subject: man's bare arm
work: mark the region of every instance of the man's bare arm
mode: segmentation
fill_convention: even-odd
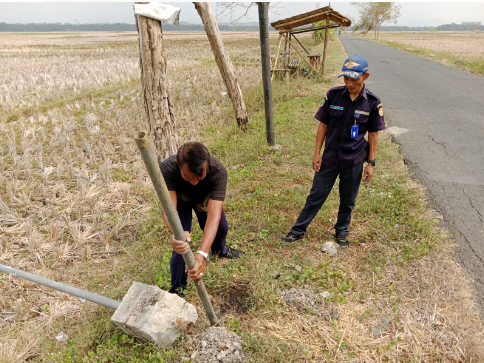
[[[209,252],[214,240],[217,233],[222,212],[223,205],[223,201],[209,199],[207,209],[207,218],[203,233],[200,250],[207,253]]]
[[[323,143],[324,142],[327,129],[327,125],[321,122],[320,123],[317,132],[316,139],[315,152],[312,163],[313,168],[315,171],[319,171],[321,166],[321,151]]]
[[[368,134],[369,147],[370,147],[368,159],[373,161],[376,157],[378,142],[378,132],[372,132]],[[373,165],[368,163],[364,170],[363,175],[363,179],[361,179],[365,182],[369,182],[373,176]]]

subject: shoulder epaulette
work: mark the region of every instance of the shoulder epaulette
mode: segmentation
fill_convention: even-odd
[[[376,94],[372,92],[367,89],[366,88],[367,95],[369,95],[377,99],[377,100],[381,100],[380,99]]]
[[[336,86],[338,87],[334,87],[328,90],[328,93],[334,91],[338,90],[342,90],[347,86]]]

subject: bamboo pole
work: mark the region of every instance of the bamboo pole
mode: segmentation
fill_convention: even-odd
[[[328,33],[329,19],[329,15],[326,15],[326,25],[325,32],[324,47],[323,56],[322,67],[321,76],[324,76],[325,71],[326,59],[327,48],[328,38]]]
[[[174,233],[175,239],[182,241],[186,241],[186,235],[181,224],[178,214],[171,200],[168,190],[157,161],[156,154],[153,143],[147,137],[146,132],[141,132],[137,133],[134,139],[141,155],[164,211],[168,219]],[[214,325],[217,323],[217,319],[202,279],[195,283],[198,294],[201,300],[211,324]],[[195,265],[195,259],[190,248],[188,252],[182,255],[188,269],[193,269]]]
[[[273,68],[273,72],[271,78],[271,84],[272,82],[275,74],[274,72],[276,69],[277,64],[279,56],[281,44],[282,44],[282,36],[283,35],[279,34],[279,42],[278,49],[276,55],[276,57]]]

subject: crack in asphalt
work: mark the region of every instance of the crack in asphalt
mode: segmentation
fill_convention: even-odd
[[[442,143],[435,140],[431,135],[427,135],[433,142],[441,146],[441,148],[442,146],[446,155],[450,156],[450,155],[447,150],[447,147]]]
[[[472,199],[466,192],[462,187],[462,192],[466,195],[469,200],[469,202],[473,210],[474,209],[476,211],[479,217],[480,222],[484,224],[484,220],[482,215],[479,210],[475,207]]]

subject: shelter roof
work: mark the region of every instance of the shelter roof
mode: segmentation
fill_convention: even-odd
[[[326,19],[326,15],[329,15],[329,20],[333,22],[338,26],[346,27],[351,26],[351,20],[346,17],[338,12],[334,11],[331,7],[327,6],[315,10],[284,19],[271,23],[272,26],[277,30],[289,30],[305,25],[311,24],[318,21]]]

